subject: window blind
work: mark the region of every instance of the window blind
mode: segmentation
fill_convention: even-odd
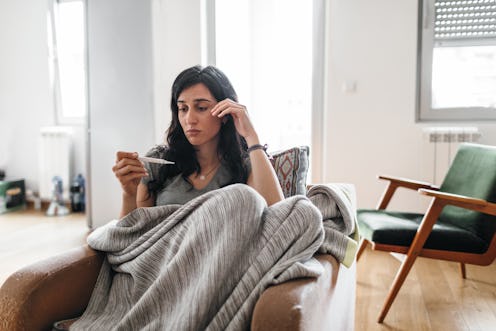
[[[492,41],[491,44],[496,44],[496,0],[465,0],[457,1],[435,0],[435,14],[434,37],[436,44],[441,44],[448,41],[450,45],[456,44],[463,45],[473,44],[484,40],[487,45],[487,41]]]

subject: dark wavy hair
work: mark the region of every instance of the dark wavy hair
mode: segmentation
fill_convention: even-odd
[[[177,100],[183,90],[199,83],[203,83],[218,102],[228,98],[238,102],[236,93],[227,76],[220,70],[213,66],[202,67],[196,65],[181,72],[172,84],[171,103],[172,119],[167,132],[167,146],[157,146],[155,149],[161,157],[175,162],[174,166],[160,167],[159,178],[148,183],[149,192],[158,193],[164,186],[165,180],[180,174],[185,178],[195,172],[201,172],[201,168],[197,159],[194,146],[190,144],[185,135],[179,121]],[[233,180],[227,184],[238,183],[247,183],[248,171],[245,160],[247,159],[247,144],[245,140],[236,130],[232,117],[228,114],[227,121],[220,127],[218,151],[221,162],[228,168]]]

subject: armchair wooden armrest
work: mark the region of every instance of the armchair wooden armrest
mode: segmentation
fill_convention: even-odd
[[[496,204],[488,202],[486,200],[438,191],[423,189],[418,190],[421,194],[434,197],[428,210],[421,222],[417,232],[408,252],[408,254],[418,255],[429,235],[432,230],[434,224],[437,220],[443,209],[446,205],[450,205],[494,215],[496,215]]]
[[[390,181],[384,192],[378,204],[377,209],[386,209],[386,208],[395,192],[398,187],[402,187],[407,189],[416,190],[422,189],[439,190],[439,187],[431,184],[427,182],[419,181],[405,178],[382,175],[378,175],[378,179]]]
[[[487,201],[483,199],[474,198],[460,195],[437,191],[430,190],[426,189],[420,189],[419,192],[424,195],[431,196],[443,202],[447,205],[451,205],[480,212],[492,215],[496,215],[496,203],[492,203]]]

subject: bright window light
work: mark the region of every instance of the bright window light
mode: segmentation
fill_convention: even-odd
[[[473,46],[471,47],[435,47],[433,55],[432,86],[432,108],[462,108],[475,107],[496,108],[496,46]]]
[[[63,1],[59,0],[54,3],[53,12],[52,28],[54,28],[53,38],[51,40],[53,67],[53,85],[58,122],[62,124],[81,122],[86,115],[86,100],[85,49],[85,36],[84,5],[83,1]]]
[[[216,64],[231,80],[238,94],[239,101],[247,106],[252,120],[263,143],[268,143],[271,151],[301,145],[311,145],[312,87],[312,79],[313,1],[303,0],[267,0],[261,1],[239,0],[216,0],[215,24],[216,28]]]

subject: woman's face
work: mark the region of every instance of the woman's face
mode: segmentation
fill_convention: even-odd
[[[208,144],[218,144],[219,132],[222,124],[222,120],[216,116],[212,116],[210,110],[217,104],[217,100],[213,96],[208,88],[201,82],[183,90],[180,94],[177,102],[179,122],[189,142],[194,146],[199,147]]]

